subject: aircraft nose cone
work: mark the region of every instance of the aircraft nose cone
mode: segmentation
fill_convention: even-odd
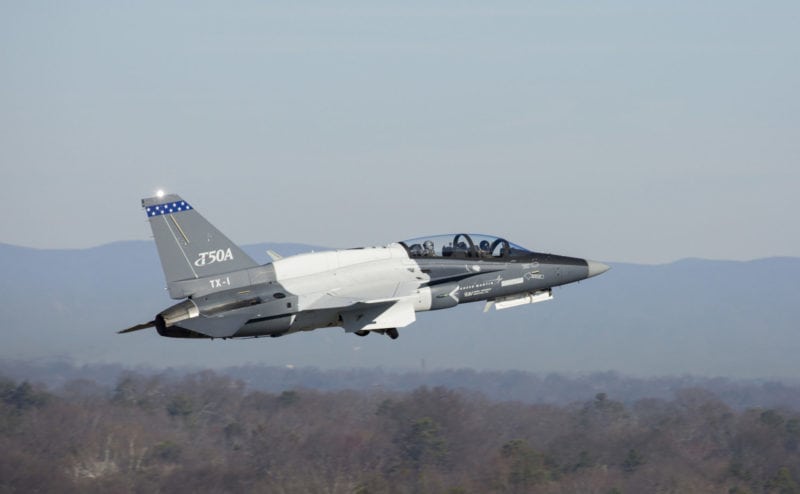
[[[589,260],[587,260],[588,268],[588,277],[593,277],[604,273],[610,269],[610,266],[603,263]]]

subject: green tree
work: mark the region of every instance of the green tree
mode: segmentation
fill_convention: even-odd
[[[572,470],[577,470],[583,468],[588,468],[594,466],[595,462],[587,450],[582,450],[579,454],[578,460]]]
[[[288,390],[281,393],[278,398],[278,402],[283,406],[289,406],[295,404],[299,400],[299,396],[297,392],[292,390]]]
[[[177,444],[171,441],[165,441],[155,444],[148,454],[147,457],[148,462],[154,462],[175,463],[180,459],[181,453],[181,447]]]
[[[532,486],[542,482],[550,477],[548,470],[546,467],[544,455],[537,452],[532,448],[524,440],[516,439],[505,443],[501,448],[501,456],[505,462],[507,467],[507,472],[506,479],[508,483],[514,491],[526,491]]]
[[[424,464],[428,463],[435,464],[441,464],[445,459],[447,455],[447,449],[438,424],[432,419],[428,417],[424,417],[413,422],[408,430],[402,436],[400,445],[403,457],[408,462],[417,470]]]
[[[788,468],[786,467],[781,467],[773,478],[767,483],[767,487],[770,491],[782,494],[800,494],[800,487],[793,478]]]
[[[623,462],[622,467],[625,472],[629,473],[633,472],[646,462],[642,454],[638,452],[634,449],[630,449]]]
[[[15,388],[11,389],[7,386],[2,389],[4,402],[20,410],[25,410],[31,408],[43,406],[49,398],[48,394],[36,391],[30,383],[24,381]]]
[[[185,417],[192,414],[194,410],[192,400],[184,394],[178,394],[167,404],[166,409],[170,416],[177,417]]]
[[[763,424],[773,428],[777,428],[783,425],[784,421],[783,417],[774,410],[767,410],[762,412],[760,416],[760,420]]]

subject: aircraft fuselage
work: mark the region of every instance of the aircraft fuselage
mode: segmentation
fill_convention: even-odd
[[[232,338],[274,336],[326,327],[341,327],[362,337],[374,331],[397,338],[397,329],[413,323],[417,312],[450,308],[463,303],[487,301],[486,311],[492,306],[500,309],[549,300],[554,287],[582,280],[606,272],[608,265],[582,259],[534,252],[495,236],[463,233],[422,237],[384,246],[307,253],[285,258],[270,252],[274,262],[260,266],[177,195],[159,196],[141,200],[153,232],[171,298],[184,300],[159,313],[153,321],[120,331],[125,333],[155,326],[161,336],[188,338]]]
[[[535,253],[510,260],[476,257],[449,258],[431,257],[411,257],[405,244],[396,243],[389,246],[309,253],[281,259],[259,267],[204,279],[191,280],[185,284],[187,291],[196,293],[191,298],[160,313],[171,325],[156,324],[161,335],[179,337],[232,337],[276,336],[323,327],[349,326],[345,322],[369,316],[369,307],[358,307],[358,297],[368,295],[373,302],[391,301],[405,309],[381,312],[371,325],[352,325],[351,332],[401,327],[413,321],[408,309],[418,312],[451,308],[459,304],[491,300],[502,308],[550,299],[550,288],[589,278],[589,261],[577,258]],[[231,333],[229,328],[218,332],[212,330],[224,318],[232,318],[242,325]],[[341,307],[341,302],[352,302]]]

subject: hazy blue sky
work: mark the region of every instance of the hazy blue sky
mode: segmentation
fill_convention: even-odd
[[[294,241],[339,247],[379,244],[423,234],[461,230],[500,234],[531,248],[612,261],[662,262],[690,256],[740,260],[775,255],[800,256],[800,103],[800,2],[689,1],[665,2],[152,2],[1,2],[0,11],[0,242],[47,248],[80,247],[150,236],[138,200],[160,188],[180,193],[237,243]]]

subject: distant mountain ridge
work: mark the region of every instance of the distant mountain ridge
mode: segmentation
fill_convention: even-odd
[[[172,303],[164,291],[164,279],[152,241],[125,241],[86,249],[44,250],[0,244],[0,329],[3,337],[0,358],[44,359],[65,358],[78,362],[218,367],[249,364],[316,366],[322,368],[369,368],[379,366],[402,369],[441,368],[514,369],[536,372],[589,372],[613,370],[630,375],[698,374],[707,376],[795,378],[800,375],[800,304],[800,258],[779,257],[745,261],[721,261],[690,259],[659,265],[612,263],[612,270],[600,277],[555,290],[552,302],[482,314],[482,305],[470,304],[451,310],[419,314],[416,324],[404,329],[396,342],[375,334],[361,339],[336,328],[272,339],[229,341],[182,341],[158,337],[153,331],[119,336],[114,331],[152,318],[154,314]],[[268,262],[267,248],[286,256],[322,248],[299,244],[262,243],[243,247],[259,262]]]
[[[220,367],[210,372],[238,380],[249,389],[277,393],[287,390],[312,389],[323,391],[354,390],[374,390],[408,392],[424,386],[479,393],[492,400],[531,403],[545,403],[562,406],[594,399],[598,393],[606,393],[610,398],[631,405],[643,399],[673,400],[681,391],[703,389],[705,393],[712,393],[729,405],[739,410],[751,408],[779,408],[800,410],[800,380],[777,382],[773,380],[713,378],[686,375],[645,378],[626,377],[613,372],[572,374],[538,374],[516,370],[496,371],[476,371],[472,369],[451,369],[435,371],[394,371],[381,368],[321,369],[314,367],[289,368],[259,365]],[[209,376],[209,371],[200,367],[131,368],[117,364],[86,364],[78,366],[62,361],[34,362],[0,359],[0,382],[5,378],[42,384],[52,389],[67,388],[76,381],[93,382],[105,390],[112,389],[128,376],[135,375],[178,381],[198,372]]]

